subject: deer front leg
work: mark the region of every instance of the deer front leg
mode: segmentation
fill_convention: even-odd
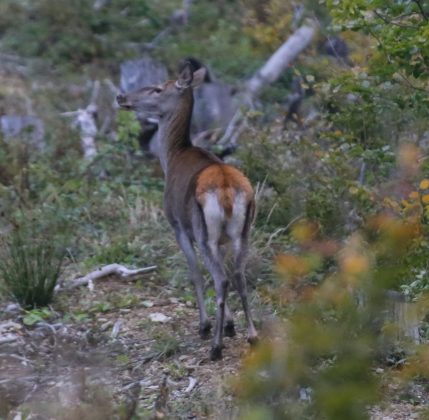
[[[204,300],[203,278],[198,267],[197,257],[191,241],[184,231],[182,231],[179,226],[175,226],[176,238],[187,260],[189,270],[189,274],[195,288],[199,313],[199,334],[202,339],[206,339],[210,336],[211,324],[206,311]]]

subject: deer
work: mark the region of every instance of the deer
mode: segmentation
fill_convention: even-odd
[[[240,297],[247,325],[247,340],[252,346],[259,340],[249,308],[245,268],[249,244],[249,235],[255,212],[255,195],[249,179],[238,169],[225,163],[207,150],[192,145],[190,134],[190,127],[194,101],[193,90],[203,83],[206,71],[203,67],[193,72],[191,63],[186,63],[176,80],[168,80],[159,85],[147,86],[133,92],[117,95],[117,101],[120,108],[143,114],[158,121],[160,150],[159,157],[165,180],[164,199],[164,212],[169,223],[173,228],[177,242],[183,252],[189,268],[189,274],[195,289],[199,314],[199,334],[202,339],[210,338],[211,324],[204,303],[204,279],[199,267],[196,248],[213,280],[216,296],[216,322],[209,356],[212,361],[222,359],[223,336],[235,337],[234,320],[226,302],[231,278]],[[230,244],[233,256],[233,265],[232,276],[227,276],[223,245]]]

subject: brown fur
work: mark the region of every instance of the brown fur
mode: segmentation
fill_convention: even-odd
[[[196,190],[196,197],[197,201],[200,205],[204,205],[205,197],[205,193],[212,191],[217,191],[219,201],[223,208],[227,217],[232,215],[233,200],[237,191],[242,191],[246,194],[246,198],[249,202],[253,200],[253,189],[248,179],[240,171],[233,167],[225,164],[213,164],[203,170],[199,175],[197,179]]]
[[[204,303],[204,280],[199,268],[194,243],[197,242],[206,266],[213,279],[216,292],[216,325],[210,357],[213,361],[221,358],[222,354],[224,329],[230,336],[234,334],[233,320],[226,303],[229,280],[220,248],[222,237],[227,236],[227,240],[231,242],[234,261],[234,282],[241,299],[248,328],[248,342],[255,343],[257,339],[257,332],[253,324],[247,298],[247,289],[244,271],[250,227],[255,211],[254,195],[249,180],[237,169],[224,163],[213,154],[192,145],[190,137],[190,126],[193,104],[192,88],[202,84],[205,72],[202,68],[193,73],[190,65],[186,65],[175,82],[169,81],[161,85],[148,87],[127,95],[118,95],[118,102],[124,109],[131,109],[159,119],[158,134],[160,159],[165,175],[164,208],[168,220],[175,232],[177,240],[185,255],[189,266],[191,278],[195,286],[200,318],[199,329],[201,337],[207,338],[211,325]],[[204,212],[203,206],[209,192],[215,192],[224,211]],[[237,194],[244,194],[245,202],[236,209],[233,208]]]

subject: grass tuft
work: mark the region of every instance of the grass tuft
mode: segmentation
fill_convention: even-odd
[[[3,254],[0,260],[0,276],[3,280],[7,292],[14,296],[21,305],[26,308],[32,308],[46,306],[52,301],[54,290],[58,280],[64,258],[64,251],[49,238],[37,239],[33,238],[30,232],[17,231],[10,236],[10,240],[5,243],[3,247]]]

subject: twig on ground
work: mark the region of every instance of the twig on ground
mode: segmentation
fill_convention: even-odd
[[[17,336],[7,336],[3,337],[0,337],[0,345],[3,344],[9,343],[15,341],[20,337]]]
[[[9,382],[17,381],[33,381],[38,379],[40,377],[36,376],[29,376],[25,377],[13,377],[6,379],[0,380],[0,385],[5,384]]]
[[[100,268],[84,276],[78,278],[74,280],[69,281],[62,287],[56,287],[57,291],[63,289],[71,289],[82,286],[87,285],[91,282],[98,279],[114,274],[122,278],[126,278],[136,276],[140,274],[147,273],[155,270],[157,267],[156,265],[138,269],[129,269],[122,265],[114,263],[115,264],[110,264]]]
[[[115,323],[112,329],[111,336],[111,338],[115,339],[119,335],[120,329],[122,325],[122,320],[120,319],[118,319]]]
[[[190,393],[193,390],[197,383],[197,379],[193,378],[194,377],[189,377],[189,384],[187,388],[186,388],[184,392],[186,393]]]
[[[47,328],[48,330],[52,332],[53,343],[53,347],[55,348],[57,344],[56,334],[56,330],[54,326],[46,322],[40,321],[42,322],[37,322],[36,326]]]
[[[29,359],[25,357],[14,354],[4,353],[0,353],[0,358],[3,357],[8,357],[13,358],[19,360],[25,364],[32,364],[33,362]]]

